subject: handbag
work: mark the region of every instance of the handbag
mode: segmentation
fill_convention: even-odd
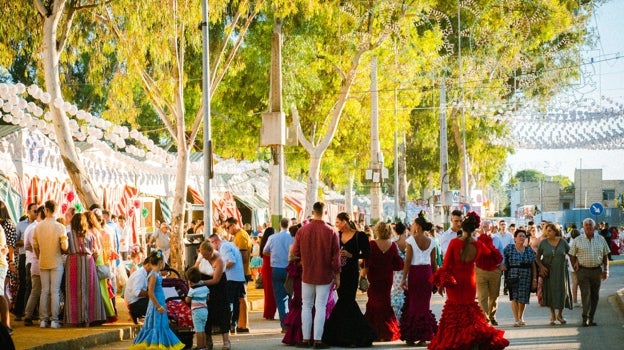
[[[287,276],[283,286],[288,295],[292,297],[294,293],[294,284],[293,279],[289,276]]]
[[[111,273],[110,268],[108,265],[96,265],[96,267],[97,275],[100,280],[105,279],[107,279],[111,277]]]
[[[370,284],[366,276],[360,276],[358,283],[358,288],[360,291],[365,292],[367,291],[370,285]]]

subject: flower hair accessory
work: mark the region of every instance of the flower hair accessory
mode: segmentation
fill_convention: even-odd
[[[156,251],[156,256],[159,260],[160,259],[163,257],[162,250],[161,251],[160,249]]]
[[[480,225],[480,217],[477,213],[473,211],[469,211],[466,215],[466,218],[468,218],[475,223],[475,228],[478,228]]]
[[[102,215],[102,211],[98,208],[96,208],[92,210],[95,215],[99,217],[103,216]]]
[[[140,247],[137,245],[135,245],[130,248],[130,253],[138,253],[140,251]]]

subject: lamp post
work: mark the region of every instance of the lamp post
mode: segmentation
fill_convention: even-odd
[[[203,217],[205,230],[203,235],[207,238],[212,232],[211,180],[213,176],[211,128],[211,121],[210,76],[209,65],[208,8],[207,0],[203,0],[202,3],[202,68],[202,92],[204,103],[203,128],[203,142],[204,174],[204,208]]]

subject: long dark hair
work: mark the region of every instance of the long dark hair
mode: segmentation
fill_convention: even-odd
[[[352,221],[349,214],[345,212],[342,212],[337,215],[337,219],[338,219],[342,221],[346,221],[349,225],[350,229],[354,231],[358,231],[356,224]]]
[[[467,258],[468,251],[466,248],[473,233],[480,225],[480,218],[478,214],[470,210],[466,215],[461,225],[462,231],[466,233],[467,236],[462,247],[460,251],[460,258],[462,262],[466,262]]]
[[[275,232],[274,228],[270,227],[268,227],[264,230],[260,245],[260,251],[259,253],[260,257],[263,257],[263,251],[265,246],[266,246],[268,239],[271,235],[275,233]]]

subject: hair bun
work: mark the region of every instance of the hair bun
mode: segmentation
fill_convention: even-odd
[[[431,231],[433,227],[433,224],[427,220],[426,216],[426,212],[423,210],[421,210],[418,215],[419,216],[415,219],[415,223],[416,223],[420,226],[421,226],[424,231]]]
[[[473,211],[469,211],[465,216],[464,220],[462,223],[462,229],[463,229],[468,232],[472,232],[476,230],[480,225],[480,217],[477,213]]]

